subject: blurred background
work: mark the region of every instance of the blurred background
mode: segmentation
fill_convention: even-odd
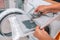
[[[0,12],[4,11],[5,9],[12,8],[19,8],[24,9],[22,8],[23,6],[24,0],[0,0]]]

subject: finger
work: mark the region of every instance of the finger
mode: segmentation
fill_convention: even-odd
[[[45,31],[44,27],[42,30]]]
[[[43,12],[43,15],[47,14],[49,12]]]
[[[40,29],[40,26],[38,25],[37,24],[36,29]]]
[[[38,7],[37,10],[36,8],[34,12],[39,12],[40,11]]]
[[[44,11],[42,14],[44,15],[50,12],[47,11]]]
[[[40,30],[40,26],[36,26],[36,30],[35,28],[36,31]]]
[[[42,7],[40,6],[38,6],[35,10],[34,12],[39,12]]]

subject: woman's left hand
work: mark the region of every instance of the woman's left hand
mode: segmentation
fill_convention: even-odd
[[[49,6],[45,5],[42,5],[38,6],[35,10],[35,12],[39,12],[39,11],[44,13],[42,14],[51,13],[49,12],[55,13],[60,11],[59,9],[55,9],[53,5],[47,5]]]

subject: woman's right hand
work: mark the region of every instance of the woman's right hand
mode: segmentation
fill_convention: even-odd
[[[44,29],[40,29],[39,25],[38,27],[37,25],[34,33],[34,36],[40,40],[52,40],[54,39],[49,36],[49,35]]]

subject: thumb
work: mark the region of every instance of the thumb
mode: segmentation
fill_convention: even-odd
[[[42,30],[45,31],[44,27]]]
[[[40,26],[36,26],[36,31],[40,30]]]

